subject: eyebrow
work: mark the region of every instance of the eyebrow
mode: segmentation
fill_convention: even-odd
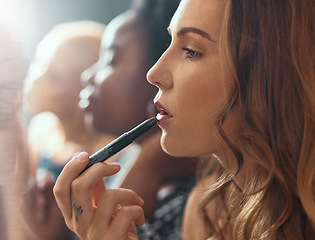
[[[207,33],[200,29],[193,27],[183,27],[185,28],[181,28],[176,32],[177,36],[183,36],[188,33],[194,33],[199,35],[204,38],[208,39],[210,41],[215,43],[215,40]],[[167,28],[167,29],[170,34],[170,27]]]

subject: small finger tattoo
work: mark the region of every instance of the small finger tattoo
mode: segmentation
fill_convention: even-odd
[[[73,203],[72,208],[76,218],[76,222],[78,222],[79,215],[80,216],[83,212],[83,210],[81,206],[77,206],[76,203]]]

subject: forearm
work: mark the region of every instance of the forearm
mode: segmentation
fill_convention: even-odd
[[[0,25],[0,107],[0,162],[1,166],[0,173],[0,185],[2,186],[3,202],[3,206],[5,210],[6,222],[8,230],[8,239],[24,239],[23,229],[24,227],[20,212],[20,205],[22,190],[22,186],[25,182],[25,174],[22,174],[27,170],[24,168],[25,158],[25,150],[23,142],[24,140],[18,119],[22,90],[23,82],[25,75],[26,62],[24,58],[21,44],[11,40],[5,28]],[[22,164],[19,169],[22,171],[17,171],[20,164]]]
[[[7,231],[8,239],[24,239],[24,223],[22,219],[20,211],[21,205],[21,193],[22,195],[21,187],[22,181],[16,181],[16,176],[17,178],[24,177],[19,174],[17,177],[16,169],[17,161],[20,151],[18,151],[17,137],[15,133],[16,131],[14,124],[8,124],[6,128],[0,129],[0,162],[1,166],[0,175],[0,183],[2,187],[2,198]]]
[[[26,182],[27,170],[27,162],[25,144],[25,138],[20,124],[19,113],[19,98],[22,90],[17,85],[16,81],[3,85],[0,91],[0,162],[1,166],[0,175],[0,181],[3,191],[3,204],[5,211],[5,219],[7,227],[7,231],[8,239],[25,239],[25,226],[21,214],[21,198],[23,190],[23,186]]]
[[[11,189],[13,185],[14,174],[16,162],[17,154],[17,149],[16,138],[15,134],[16,130],[14,124],[12,124],[12,120],[11,119],[11,123],[6,123],[6,127],[0,128],[0,162],[1,166],[0,177],[0,184],[6,189]]]

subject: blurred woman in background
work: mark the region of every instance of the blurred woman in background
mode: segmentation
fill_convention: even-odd
[[[34,57],[30,65],[27,78],[27,92],[24,101],[24,110],[31,118],[28,129],[28,141],[30,156],[30,176],[37,181],[30,183],[30,188],[25,198],[28,207],[24,208],[30,227],[40,239],[67,239],[72,234],[65,226],[52,193],[52,189],[57,178],[62,169],[74,153],[85,149],[92,154],[112,140],[113,136],[95,133],[85,125],[84,112],[78,107],[79,93],[82,88],[80,80],[81,73],[97,61],[101,39],[105,28],[103,24],[90,21],[76,21],[58,24],[43,39],[38,45]]]

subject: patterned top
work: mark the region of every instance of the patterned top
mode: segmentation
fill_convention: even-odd
[[[151,222],[147,221],[143,226],[137,226],[138,234],[140,240],[181,240],[182,222],[183,214],[185,205],[189,195],[195,183],[195,176],[191,176],[177,182],[175,186],[167,192],[161,193],[160,191],[159,195],[163,195],[158,198],[158,204],[157,209],[154,214],[153,220]]]
[[[47,154],[43,153],[42,153],[38,162],[37,168],[36,171],[36,176],[37,180],[39,180],[50,174],[51,179],[55,182],[63,169],[65,165],[61,164],[57,164],[52,158],[53,157]]]

